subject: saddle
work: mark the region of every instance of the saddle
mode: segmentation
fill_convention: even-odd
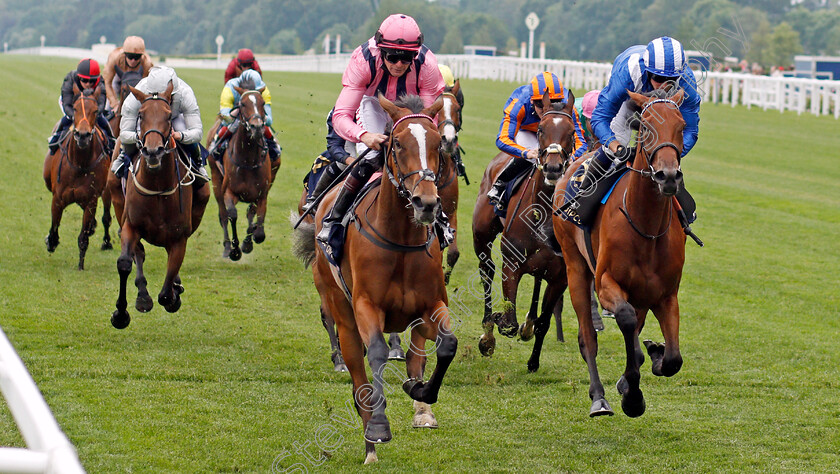
[[[529,176],[534,172],[536,165],[531,162],[531,166],[526,166],[512,179],[506,183],[505,188],[500,199],[494,209],[494,213],[501,218],[505,218],[507,214],[507,209],[511,198],[526,179]]]
[[[603,177],[587,189],[584,194],[580,194],[580,185],[588,167],[592,165],[593,157],[590,157],[578,168],[568,182],[564,194],[564,204],[555,213],[570,221],[580,228],[588,229],[591,225],[601,204],[605,202],[618,180],[625,175],[628,169],[625,165],[611,168]]]

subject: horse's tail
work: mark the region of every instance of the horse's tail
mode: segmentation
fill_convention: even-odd
[[[295,256],[303,262],[305,267],[309,266],[315,258],[316,247],[315,236],[315,222],[302,221],[294,232],[294,239],[292,249]],[[300,217],[295,211],[290,211],[290,222],[293,226],[298,221]]]

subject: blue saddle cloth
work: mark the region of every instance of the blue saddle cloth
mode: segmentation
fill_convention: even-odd
[[[563,207],[560,211],[562,218],[570,221],[582,229],[586,229],[590,227],[600,205],[606,202],[620,179],[626,175],[629,169],[610,169],[602,179],[594,186],[588,189],[585,195],[578,195],[583,176],[590,165],[593,158],[589,158],[577,169],[567,184],[563,203],[574,201],[576,205]]]

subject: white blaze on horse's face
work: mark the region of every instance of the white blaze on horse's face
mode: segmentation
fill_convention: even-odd
[[[562,119],[562,117],[555,117],[553,120],[555,126],[559,126],[560,123]]]
[[[255,95],[252,94],[248,97],[254,105],[256,108],[257,104],[257,100],[255,96]]]
[[[419,150],[419,156],[421,163],[422,169],[428,169],[427,159],[426,140],[426,129],[420,124],[413,123],[408,125],[408,127],[418,144]]]
[[[445,120],[452,121],[452,99],[449,97],[444,97],[443,106]],[[456,135],[456,131],[454,125],[447,123],[444,127],[444,136],[447,140],[451,141],[455,140]]]

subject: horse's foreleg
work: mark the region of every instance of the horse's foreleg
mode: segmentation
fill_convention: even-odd
[[[51,206],[51,212],[52,220],[50,229],[45,239],[47,251],[51,253],[55,250],[59,243],[59,236],[58,232],[64,209],[67,205],[54,193]]]
[[[454,239],[447,249],[447,262],[444,274],[444,279],[445,285],[449,284],[450,277],[455,265],[459,259],[460,255],[457,242],[458,237],[457,228],[457,194],[454,200],[454,209],[452,213],[448,215],[452,229],[456,231],[454,235]]]
[[[495,338],[493,333],[495,325],[492,312],[493,305],[492,290],[492,286],[495,273],[495,265],[491,257],[492,245],[492,240],[484,241],[474,234],[474,245],[479,261],[479,276],[481,280],[484,298],[484,314],[482,322],[482,327],[484,331],[479,341],[479,347],[480,353],[484,356],[490,356],[494,353],[495,347]]]
[[[134,283],[138,290],[138,292],[135,303],[135,308],[142,313],[149,312],[153,307],[153,301],[148,291],[146,278],[144,272],[145,252],[145,248],[141,241],[138,241],[134,253],[134,261],[137,268],[137,272]]]
[[[111,212],[111,196],[110,191],[107,186],[103,190],[101,197],[103,204],[103,214],[101,220],[103,228],[103,242],[101,246],[101,250],[111,250],[113,247],[110,235],[110,226],[112,221]]]
[[[117,268],[120,280],[120,286],[118,298],[116,304],[116,309],[112,315],[111,322],[115,328],[120,329],[127,327],[130,322],[130,316],[127,310],[127,303],[126,292],[127,280],[132,268],[132,264],[136,245],[138,243],[139,237],[135,231],[129,224],[123,226],[121,233],[121,253],[117,260]]]
[[[238,237],[236,225],[237,223],[238,215],[236,207],[237,199],[229,192],[225,192],[224,203],[230,225],[231,239],[230,243],[231,247],[229,258],[234,261],[238,261],[241,257],[242,253],[239,247],[240,243]]]
[[[158,296],[158,303],[163,306],[167,312],[172,313],[177,312],[181,305],[181,301],[180,294],[175,291],[174,283],[184,259],[187,245],[187,239],[185,238],[166,248],[168,256],[166,276],[161,290]]]
[[[335,328],[335,321],[326,309],[323,301],[320,307],[321,320],[324,327],[328,334],[332,351],[331,358],[334,364],[334,370],[337,372],[346,372],[347,368],[341,354],[338,339]]]
[[[519,328],[519,337],[524,341],[530,340],[534,333],[534,327],[540,313],[538,313],[539,309],[540,293],[542,278],[535,277],[534,285],[530,307],[526,317],[526,321]]]
[[[250,203],[247,210],[246,215],[247,220],[246,235],[243,240],[240,248],[243,253],[250,253],[253,249],[255,225],[253,221],[257,212],[255,203]],[[263,237],[264,239],[264,232]]]
[[[228,223],[229,221],[227,211],[225,207],[223,199],[218,199],[218,195],[217,197],[219,217],[219,223],[223,230],[223,258],[229,258],[231,250],[231,244],[228,231]]]
[[[96,197],[83,208],[83,215],[81,231],[78,237],[79,259],[78,270],[84,270],[84,263],[85,257],[89,244],[89,238],[95,233],[96,220],[95,215],[98,201],[98,197]]]
[[[427,358],[425,348],[425,344],[426,340],[416,327],[411,327],[410,336],[410,345],[406,361],[406,369],[409,381],[414,380],[418,380],[422,381]],[[415,412],[412,423],[413,428],[437,428],[438,424],[429,404],[415,399],[413,403]]]
[[[436,305],[434,313],[423,318],[423,324],[414,327],[424,339],[435,341],[436,348],[437,362],[435,369],[428,381],[424,383],[421,379],[409,379],[403,385],[403,389],[412,399],[429,404],[433,404],[437,401],[439,392],[443,379],[448,368],[455,356],[458,342],[455,336],[451,331],[449,310],[442,301]],[[417,344],[413,337],[411,351],[420,350],[425,350],[424,346]]]
[[[558,304],[559,304],[562,311],[562,297],[565,290],[565,285],[560,286],[556,284],[548,284],[543,296],[543,300],[539,318],[536,320],[534,333],[535,337],[534,345],[531,356],[528,361],[527,365],[529,372],[535,372],[539,367],[539,361],[542,347],[545,337],[549,330],[552,317]]]
[[[265,239],[265,232],[264,225],[267,208],[267,196],[263,196],[256,204],[256,222],[253,226],[253,236],[254,240],[257,244],[261,244]],[[253,215],[251,215],[251,207],[249,207],[249,228],[251,227],[251,223],[253,219]]]
[[[389,334],[388,342],[389,350],[388,356],[388,360],[395,360],[402,361],[406,360],[406,355],[404,351],[401,346],[401,341],[398,333],[394,332]]]
[[[502,289],[504,298],[503,303],[504,307],[502,313],[494,313],[495,324],[497,325],[499,333],[510,338],[516,336],[519,330],[519,326],[516,315],[516,305],[518,285],[521,279],[522,275],[520,268],[509,265],[503,265]]]
[[[385,413],[386,402],[384,390],[384,373],[387,362],[389,348],[383,336],[384,315],[381,309],[377,308],[367,299],[360,297],[354,299],[354,311],[359,334],[368,347],[367,355],[373,378],[373,384],[368,386],[370,392],[366,400],[359,400],[365,409],[371,411],[371,417],[365,427],[365,440],[374,443],[382,443],[390,441],[392,436],[389,423]]]
[[[682,365],[682,358],[679,347],[679,306],[676,294],[666,299],[662,304],[653,309],[654,314],[659,322],[661,331],[665,340],[664,345],[655,343],[651,341],[643,341],[646,347],[652,363],[652,371],[655,376],[671,376],[677,373]]]

